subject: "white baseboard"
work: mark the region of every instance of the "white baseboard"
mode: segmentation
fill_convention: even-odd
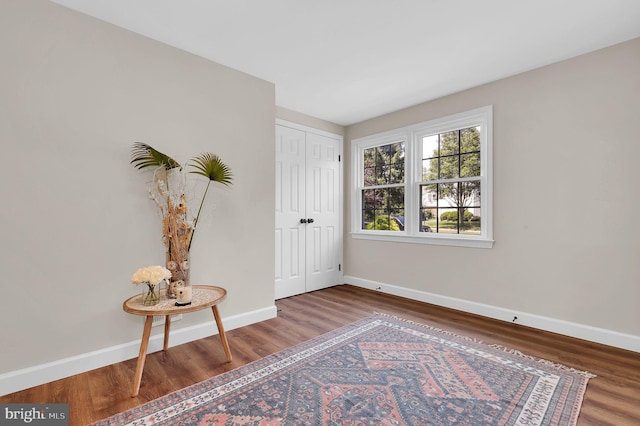
[[[513,317],[517,317],[515,323],[568,336],[603,344],[636,352],[640,352],[640,336],[626,334],[614,331],[537,315],[493,306],[470,301],[421,291],[350,276],[344,276],[344,282],[356,286],[398,296],[479,315],[509,322],[513,322]]]
[[[138,356],[140,345],[140,340],[134,341],[63,359],[44,364],[5,373],[0,375],[0,395],[4,395],[102,367],[134,358]],[[214,320],[207,322],[171,331],[170,340],[170,346],[175,346],[217,334],[217,327]],[[277,309],[274,305],[262,309],[224,318],[222,320],[225,332],[230,330],[277,317]],[[163,334],[159,333],[150,337],[147,353],[152,353],[163,349]]]

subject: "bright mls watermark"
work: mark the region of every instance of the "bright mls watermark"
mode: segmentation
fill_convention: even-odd
[[[30,424],[42,426],[69,426],[69,408],[68,404],[0,404],[0,425],[19,425]]]

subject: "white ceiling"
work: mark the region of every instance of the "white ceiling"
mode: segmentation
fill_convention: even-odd
[[[52,0],[73,9],[271,82],[275,83],[277,105],[342,125],[347,125],[634,38],[640,37],[640,0],[257,0]]]

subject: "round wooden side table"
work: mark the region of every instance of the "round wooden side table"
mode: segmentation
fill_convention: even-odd
[[[158,304],[151,306],[142,305],[143,294],[136,295],[124,301],[123,310],[128,313],[146,317],[142,337],[136,370],[132,390],[132,397],[137,396],[139,392],[149,339],[154,316],[165,316],[163,350],[167,351],[170,326],[170,319],[171,315],[183,314],[197,311],[211,307],[228,363],[233,360],[228,343],[217,307],[219,303],[225,299],[227,291],[220,287],[204,285],[193,285],[191,305],[181,306],[175,306],[176,299],[166,298],[166,291],[162,290],[160,294],[160,300]]]

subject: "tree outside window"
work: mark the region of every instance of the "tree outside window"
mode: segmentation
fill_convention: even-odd
[[[363,149],[364,175],[364,188],[362,192],[362,229],[375,230],[399,231],[404,230],[404,182],[405,178],[404,141]]]
[[[480,128],[476,126],[422,137],[422,179],[424,183],[421,187],[421,230],[429,232],[465,234],[481,234],[480,176],[481,172],[480,159]]]

